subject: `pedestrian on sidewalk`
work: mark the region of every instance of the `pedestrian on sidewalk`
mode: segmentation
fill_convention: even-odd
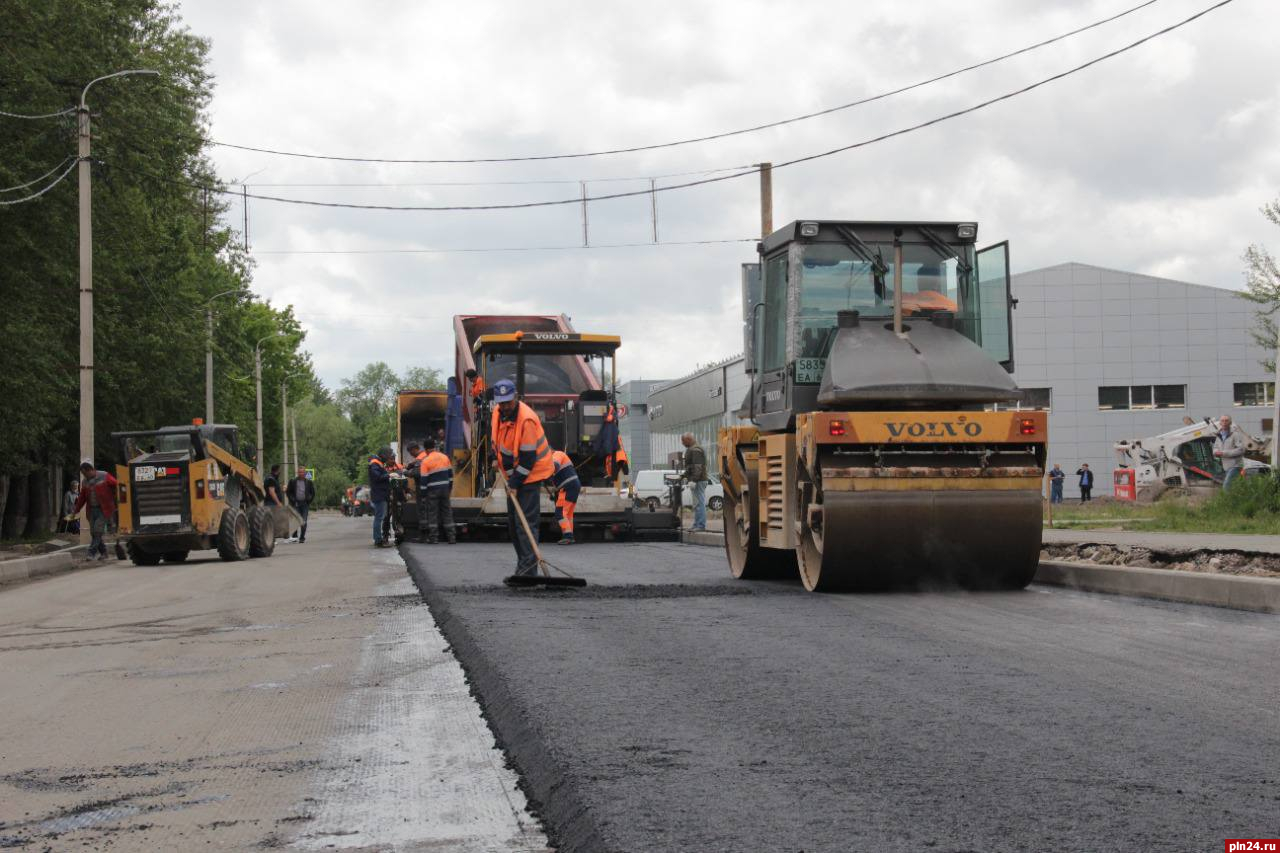
[[[1079,486],[1081,494],[1081,503],[1091,501],[1091,491],[1094,484],[1094,475],[1087,463],[1083,463],[1076,473],[1079,477]]]
[[[91,538],[87,556],[88,560],[105,560],[107,555],[104,538],[109,522],[116,510],[115,498],[117,487],[117,481],[109,472],[97,470],[91,459],[85,459],[81,466],[82,485],[72,512],[77,514],[87,505]]]
[[[1214,456],[1220,460],[1224,470],[1223,491],[1231,487],[1236,477],[1243,473],[1243,458],[1246,451],[1246,441],[1240,429],[1234,425],[1230,416],[1222,415],[1218,423],[1219,429],[1214,442]]]
[[[370,495],[370,503],[373,510],[373,539],[374,547],[391,547],[384,535],[383,528],[387,513],[387,506],[390,493],[390,475],[387,467],[393,456],[390,447],[384,447],[370,457],[368,468]]]
[[[308,525],[309,508],[315,497],[315,491],[310,472],[303,468],[299,468],[297,474],[293,480],[289,481],[286,491],[288,499],[301,518],[298,542],[304,544]]]
[[[709,480],[707,469],[705,450],[698,445],[693,433],[685,433],[680,439],[685,448],[684,455],[684,479],[690,483],[693,502],[693,523],[690,531],[698,532],[706,530],[706,502],[705,493]]]
[[[68,483],[67,490],[63,496],[59,521],[57,528],[57,533],[79,534],[79,524],[76,514],[75,506],[80,493],[76,479],[72,479]]]
[[[1050,503],[1061,504],[1063,501],[1063,489],[1065,478],[1065,472],[1061,469],[1059,464],[1055,463],[1052,469],[1049,473],[1050,485]]]

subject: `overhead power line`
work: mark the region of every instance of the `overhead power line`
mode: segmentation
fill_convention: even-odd
[[[13,187],[0,188],[0,192],[13,192],[39,183],[55,173],[70,160],[75,160],[74,155],[65,159],[48,171],[39,177],[25,183],[12,186]]]
[[[70,107],[57,112],[37,115],[21,114],[0,110],[0,116],[18,119],[34,120],[59,117],[65,115],[71,114],[75,112],[75,107]]]
[[[612,244],[534,246],[512,247],[436,248],[356,249],[292,250],[268,250],[254,249],[254,255],[367,255],[390,254],[447,254],[566,251],[602,249],[641,248],[647,247],[708,245],[756,242],[757,238],[726,238],[702,240],[618,243]]]
[[[478,205],[378,205],[301,199],[209,188],[214,192],[246,198],[296,205],[329,208],[391,211],[446,212],[509,210],[584,204],[590,202],[650,195],[727,181],[758,173],[757,169],[753,167],[713,177],[639,190],[544,201]],[[1176,23],[1163,28],[1142,38],[1059,73],[968,107],[903,128],[854,143],[773,164],[774,171],[791,166],[821,159],[895,138],[973,113],[1073,75],[1122,54],[1187,25],[1235,0],[1220,1]],[[116,166],[123,171],[203,189],[201,185]]]
[[[645,152],[728,138],[774,128],[835,113],[911,91],[1036,50],[1125,17],[1159,1],[1146,1],[1116,14],[1028,46],[915,83],[839,105],[801,115],[744,128],[691,138],[646,145],[584,152],[485,158],[451,158],[423,159],[360,157],[312,154],[256,147],[209,140],[209,144],[243,151],[299,158],[347,162],[397,164],[452,165],[560,160]]]
[[[72,160],[63,172],[53,181],[35,193],[17,199],[7,200],[0,200],[0,206],[10,206],[35,200],[51,190],[67,177],[67,176],[78,164],[78,158],[72,158]]]

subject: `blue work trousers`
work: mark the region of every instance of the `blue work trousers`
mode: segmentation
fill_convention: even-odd
[[[698,481],[690,483],[693,507],[693,521],[692,530],[706,530],[706,502],[705,493],[708,481]]]
[[[376,501],[372,501],[373,513],[373,521],[372,525],[373,535],[373,540],[375,545],[380,545],[383,540],[383,528],[387,513],[388,507],[388,503],[386,499]]]
[[[1060,480],[1052,480],[1050,484],[1051,486],[1050,502],[1059,504],[1063,502],[1063,482]]]

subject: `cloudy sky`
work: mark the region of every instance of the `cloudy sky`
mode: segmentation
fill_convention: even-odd
[[[1049,38],[1135,6],[1142,0],[927,0],[810,4],[727,0],[620,2],[331,2],[321,0],[181,0],[181,14],[194,32],[209,38],[216,88],[210,116],[214,140],[256,147],[351,157],[450,159],[542,155],[647,145],[752,126],[838,105],[935,76]],[[774,224],[800,218],[978,220],[980,245],[1009,239],[1015,272],[1074,260],[1229,288],[1242,287],[1242,252],[1253,241],[1280,249],[1280,236],[1257,209],[1280,194],[1280,5],[1270,0],[1236,0],[1202,19],[1091,69],[977,113],[900,138],[774,172]],[[292,303],[304,324],[318,373],[332,387],[370,361],[453,368],[452,315],[459,313],[568,313],[579,330],[623,335],[620,370],[627,378],[668,378],[741,350],[738,265],[755,258],[752,242],[680,243],[749,240],[760,233],[758,180],[751,176],[657,195],[659,245],[655,245],[649,196],[591,203],[587,250],[579,205],[496,212],[399,212],[326,209],[253,200],[249,213],[256,290],[277,304]],[[879,102],[760,132],[651,152],[555,161],[466,165],[389,165],[312,160],[213,148],[221,174],[261,194],[362,204],[474,205],[562,199],[628,190],[689,180],[666,176],[793,159],[906,127],[1024,86],[1141,38],[1212,5],[1215,0],[1159,0],[1117,21],[1022,56]]]

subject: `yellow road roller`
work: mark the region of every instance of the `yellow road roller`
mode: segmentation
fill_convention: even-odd
[[[1012,311],[1007,241],[978,250],[974,222],[793,221],[759,243],[760,262],[743,267],[745,361],[752,388],[739,413],[751,423],[719,432],[717,453],[724,491],[725,544],[730,568],[736,578],[798,577],[810,591],[868,590],[942,583],[974,588],[1023,588],[1035,574],[1041,542],[1041,491],[1047,439],[1047,412],[1019,409],[1020,392],[1013,380]]]

